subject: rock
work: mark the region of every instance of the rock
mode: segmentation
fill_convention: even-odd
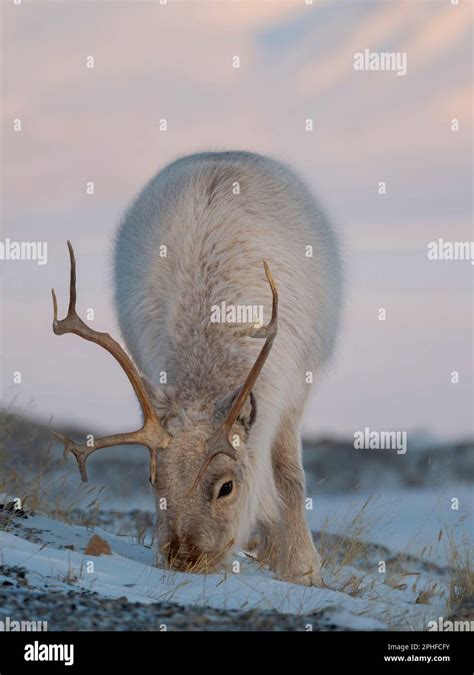
[[[95,556],[100,556],[101,554],[110,555],[112,554],[111,548],[107,542],[97,534],[94,534],[89,541],[87,545],[85,550],[85,554]]]

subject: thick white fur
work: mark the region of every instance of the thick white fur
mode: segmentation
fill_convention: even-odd
[[[225,397],[244,381],[262,346],[262,340],[235,337],[235,327],[208,323],[212,306],[219,303],[264,305],[265,324],[271,316],[271,293],[261,262],[267,260],[279,291],[279,329],[273,348],[254,389],[258,413],[246,447],[251,468],[236,524],[236,541],[242,545],[257,523],[274,522],[279,516],[279,498],[272,467],[272,446],[282,424],[291,423],[297,431],[310,389],[305,377],[310,370],[315,378],[332,353],[340,309],[340,265],[336,237],[318,203],[293,171],[273,159],[246,152],[207,152],[184,157],[170,164],[150,181],[127,212],[118,233],[115,250],[115,293],[119,324],[127,346],[140,369],[157,388],[163,389],[159,374],[166,371],[173,403],[190,426],[210,417],[214,402]],[[167,247],[166,258],[159,254],[163,245]],[[234,194],[238,183],[240,194]]]

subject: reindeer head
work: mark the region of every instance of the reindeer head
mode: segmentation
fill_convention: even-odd
[[[271,321],[260,328],[251,327],[240,331],[235,335],[266,339],[258,357],[243,384],[235,391],[215,403],[213,417],[193,421],[191,414],[180,420],[173,416],[163,403],[167,395],[154,389],[140,373],[123,348],[108,334],[95,331],[82,321],[76,311],[76,265],[72,245],[68,242],[71,266],[70,277],[70,296],[68,313],[63,320],[58,320],[56,295],[52,290],[54,314],[53,327],[54,334],[74,333],[105,348],[119,363],[132,385],[143,412],[144,422],[141,428],[132,432],[117,434],[94,440],[93,445],[79,445],[61,434],[54,434],[63,442],[65,453],[72,453],[77,461],[82,480],[87,482],[86,461],[89,456],[101,448],[124,444],[145,445],[150,453],[150,480],[154,489],[158,513],[156,533],[160,556],[170,568],[191,571],[205,571],[218,567],[231,550],[235,540],[234,525],[246,495],[249,466],[245,445],[256,415],[256,405],[252,390],[271,349],[277,330],[277,316],[278,300],[276,288],[267,263],[263,263],[273,297]]]
[[[169,419],[165,426],[172,437],[166,451],[158,452],[156,481],[154,487],[157,512],[156,541],[160,562],[171,568],[186,571],[203,571],[220,568],[225,561],[237,538],[242,507],[246,504],[249,481],[249,467],[246,443],[255,406],[249,403],[245,405],[231,432],[235,450],[229,447],[227,439],[221,434],[222,419],[220,413],[228,403],[224,400],[215,407],[216,415],[194,415],[192,410],[186,410]]]

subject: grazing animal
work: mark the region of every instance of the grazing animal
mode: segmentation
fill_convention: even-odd
[[[75,454],[83,479],[87,480],[85,465],[87,457],[100,448],[118,444],[141,444],[150,448],[151,479],[157,507],[156,535],[158,560],[177,570],[200,571],[225,568],[234,547],[244,547],[258,531],[257,557],[281,579],[308,585],[319,585],[321,563],[305,520],[304,487],[300,425],[312,378],[317,377],[331,355],[336,336],[341,302],[340,262],[335,234],[311,194],[293,170],[269,158],[246,152],[208,152],[180,158],[158,173],[145,187],[125,214],[116,238],[114,253],[115,304],[121,331],[132,360],[108,334],[94,332],[75,313],[75,259],[70,243],[71,269],[70,305],[67,317],[59,322],[54,292],[54,331],[58,334],[73,332],[106,348],[117,359],[131,381],[144,413],[144,425],[139,431],[97,439],[91,448],[61,436],[66,450]],[[267,323],[253,320],[264,315]]]

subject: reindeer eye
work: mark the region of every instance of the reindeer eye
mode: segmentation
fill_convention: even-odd
[[[232,491],[233,487],[233,483],[232,481],[228,481],[222,485],[219,492],[218,497],[219,498],[229,495]]]

